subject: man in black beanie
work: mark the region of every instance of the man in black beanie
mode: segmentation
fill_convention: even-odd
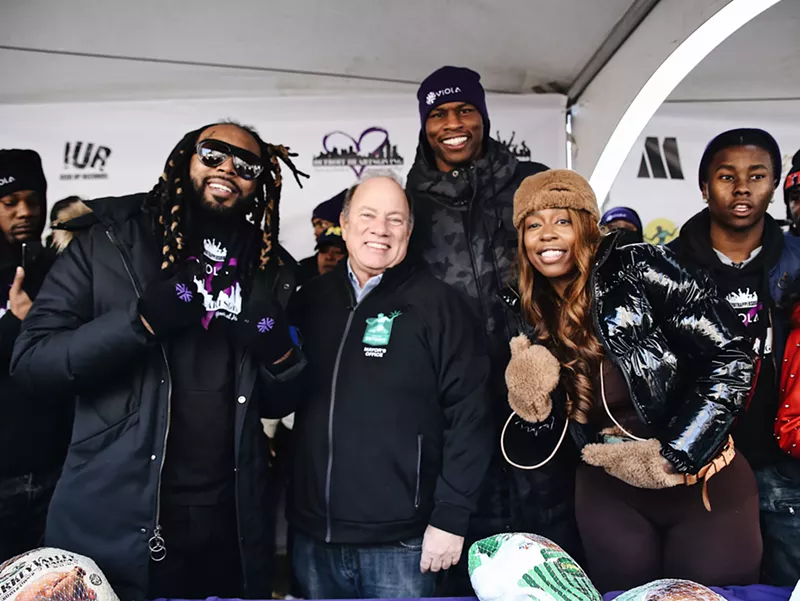
[[[281,185],[280,158],[297,174],[286,148],[265,143],[254,130],[232,123],[217,123],[187,133],[169,156],[158,184],[148,193],[86,202],[92,212],[69,222],[72,228],[83,228],[55,263],[24,323],[11,360],[14,376],[45,394],[55,391],[77,395],[74,432],[62,475],[52,499],[45,536],[46,545],[90,556],[98,563],[121,599],[236,597],[264,599],[272,595],[269,581],[271,534],[266,473],[270,454],[259,418],[281,417],[295,410],[295,398],[274,390],[274,384],[294,376],[305,365],[283,309],[294,291],[293,260],[278,244],[278,220]]]
[[[683,262],[707,270],[723,295],[739,315],[757,356],[756,376],[750,400],[732,432],[737,448],[747,459],[755,472],[759,487],[762,532],[764,541],[763,574],[768,583],[778,585],[795,584],[800,576],[800,515],[792,508],[800,502],[800,463],[782,452],[775,440],[774,427],[778,405],[778,385],[784,350],[790,327],[784,307],[788,286],[800,276],[800,239],[785,235],[767,211],[781,180],[781,154],[777,143],[768,132],[758,129],[736,129],[722,133],[710,142],[701,159],[699,170],[699,186],[708,207],[690,219],[682,228],[679,237],[669,245]]]
[[[795,236],[800,236],[800,150],[793,156],[791,168],[784,181],[783,194],[787,212],[787,219],[790,223],[790,233]]]
[[[32,395],[9,377],[12,350],[26,316],[53,261],[53,255],[42,247],[41,236],[44,227],[47,186],[39,155],[33,150],[0,150],[0,562],[40,545],[43,537],[47,508],[64,460],[71,430],[71,408],[65,399],[48,395]]]
[[[467,68],[445,66],[424,79],[417,93],[421,127],[416,158],[408,177],[407,191],[413,203],[415,224],[410,253],[422,258],[437,278],[455,287],[465,297],[483,328],[492,361],[491,400],[497,435],[510,414],[504,375],[510,356],[508,341],[526,327],[511,301],[515,293],[506,285],[512,281],[518,236],[512,222],[514,192],[524,178],[548,168],[537,162],[520,162],[502,145],[490,137],[490,121],[479,74]],[[499,452],[495,452],[477,513],[473,516],[464,549],[475,539],[505,531],[535,532],[549,537],[573,553],[578,553],[578,536],[574,521],[573,500],[574,463],[567,449],[541,470],[523,471],[506,464]],[[463,561],[459,563],[440,594],[448,596],[472,595]],[[555,444],[543,435],[536,437],[546,456]]]

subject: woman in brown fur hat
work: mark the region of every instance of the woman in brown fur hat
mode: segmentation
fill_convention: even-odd
[[[708,585],[752,584],[758,581],[761,553],[756,482],[747,461],[735,452],[728,432],[748,396],[753,371],[748,342],[739,335],[737,319],[708,278],[682,268],[668,249],[642,244],[620,246],[614,234],[601,239],[596,198],[586,179],[569,170],[550,170],[525,179],[514,198],[514,223],[518,230],[521,311],[533,334],[512,340],[512,359],[506,374],[510,403],[515,410],[504,431],[504,452],[508,461],[517,465],[506,441],[513,420],[540,421],[553,417],[581,449],[582,462],[576,476],[576,515],[593,583],[602,591],[626,589],[663,577],[686,578]]]

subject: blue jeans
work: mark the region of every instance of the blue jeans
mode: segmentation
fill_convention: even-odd
[[[436,584],[436,574],[429,572],[423,575],[420,571],[420,564],[422,548],[422,537],[380,545],[345,545],[324,543],[297,531],[294,538],[293,559],[294,569],[305,599],[411,598],[430,597],[434,595]]]
[[[778,586],[794,586],[800,578],[800,461],[787,456],[781,462],[758,469],[755,473],[759,490],[762,535],[764,544],[762,575],[765,583]]]

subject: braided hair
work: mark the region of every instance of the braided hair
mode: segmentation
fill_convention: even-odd
[[[281,162],[288,166],[301,189],[300,176],[310,177],[295,167],[291,159],[297,155],[282,145],[275,145],[264,142],[253,128],[228,121],[204,126],[186,134],[171,152],[159,181],[148,194],[144,202],[144,208],[151,214],[153,231],[160,243],[163,271],[171,271],[183,257],[186,244],[186,233],[190,230],[191,210],[188,206],[187,190],[193,193],[189,170],[190,164],[200,133],[215,125],[235,125],[251,134],[259,146],[264,168],[257,181],[257,190],[248,217],[262,232],[258,254],[253,253],[252,261],[248,252],[242,284],[243,288],[248,288],[256,269],[265,270],[273,264],[283,264],[278,251],[279,227],[279,204],[282,185]]]

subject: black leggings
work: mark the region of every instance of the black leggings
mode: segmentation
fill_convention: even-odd
[[[701,497],[702,483],[657,490],[635,488],[609,475],[603,469],[581,464],[576,473],[576,516],[587,559],[587,571],[594,584],[602,593],[633,588],[660,578],[684,578],[709,586],[748,585],[758,582],[762,551],[757,487],[753,473],[746,459],[738,453],[733,462],[708,481],[708,490],[712,511],[706,512]]]

